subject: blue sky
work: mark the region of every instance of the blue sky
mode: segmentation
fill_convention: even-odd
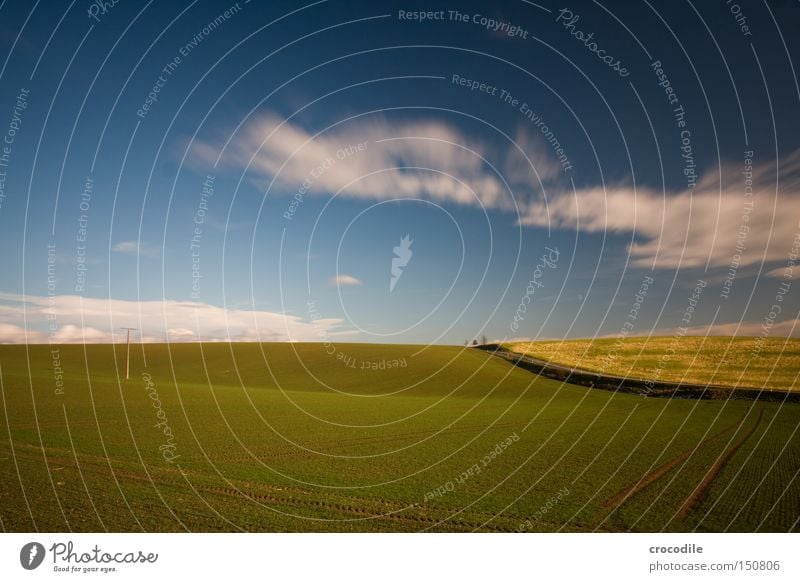
[[[138,326],[146,340],[247,339],[461,343],[474,337],[581,337],[618,334],[645,278],[652,278],[631,334],[670,333],[680,326],[698,279],[708,283],[692,312],[691,333],[760,334],[767,317],[771,336],[797,335],[798,301],[791,261],[800,229],[800,95],[795,71],[800,5],[790,1],[742,5],[744,21],[722,3],[482,3],[254,2],[119,3],[102,11],[90,2],[4,2],[0,7],[0,131],[11,138],[0,193],[0,341],[109,341],[119,326]],[[393,250],[406,234],[412,239],[410,259],[390,292]],[[557,249],[558,261],[541,267],[545,249]],[[432,11],[424,22],[405,13]]]

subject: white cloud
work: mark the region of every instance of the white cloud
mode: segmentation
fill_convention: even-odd
[[[134,256],[151,257],[157,257],[161,254],[157,249],[136,241],[120,241],[112,246],[112,251],[120,253],[134,255]]]
[[[572,228],[588,232],[635,233],[636,239],[630,247],[632,263],[637,266],[650,266],[657,256],[656,266],[661,268],[705,266],[707,261],[714,267],[727,267],[738,253],[740,266],[759,264],[763,261],[784,261],[800,228],[800,150],[780,160],[777,187],[775,162],[753,165],[753,206],[750,212],[745,211],[743,166],[724,165],[721,175],[710,171],[700,180],[692,196],[687,192],[665,192],[625,185],[586,188],[568,192],[560,192],[529,205],[520,223],[527,225]],[[742,227],[744,248],[737,252],[737,237]]]
[[[337,276],[331,277],[328,281],[330,285],[337,286],[355,286],[363,284],[361,280],[353,276],[345,274],[342,274]]]
[[[139,244],[135,241],[121,241],[112,246],[112,251],[130,254],[137,254],[139,249]]]
[[[538,191],[540,183],[552,182],[563,176],[563,170],[561,165],[549,150],[548,145],[537,136],[520,127],[514,136],[515,147],[510,147],[504,158],[502,169],[506,181],[512,185],[536,185]]]
[[[512,186],[523,186],[514,196],[525,198],[534,191],[537,173],[545,181],[554,178],[561,170],[551,154],[541,146],[540,139],[521,132],[516,135],[517,144],[532,158],[530,163],[512,143],[499,155],[489,155],[486,148],[445,123],[437,121],[399,123],[373,117],[351,121],[317,136],[273,114],[265,114],[245,124],[239,134],[233,137],[222,152],[222,142],[194,141],[190,148],[193,159],[208,164],[216,163],[219,156],[221,165],[249,171],[260,177],[259,185],[266,188],[274,176],[276,184],[295,192],[304,185],[310,194],[327,195],[340,192],[339,196],[382,200],[398,198],[425,198],[438,202],[449,202],[467,205],[480,205],[514,211],[514,202],[502,179],[488,164],[503,161],[497,169]],[[362,150],[348,153],[347,147],[365,143]]]
[[[727,267],[737,253],[737,235],[742,224],[748,231],[738,260],[740,268],[784,259],[800,226],[800,150],[778,160],[753,163],[752,174],[754,206],[745,223],[743,161],[711,168],[699,179],[693,193],[632,186],[628,183],[584,187],[574,191],[564,189],[563,170],[539,135],[517,131],[514,143],[497,152],[442,121],[397,122],[374,116],[350,120],[317,136],[272,113],[249,120],[230,140],[195,141],[191,146],[191,158],[209,164],[220,158],[221,165],[247,171],[265,190],[273,179],[279,193],[294,193],[303,187],[309,195],[333,195],[378,200],[408,197],[515,212],[519,208],[521,225],[574,229],[588,232],[621,234],[635,237],[630,247],[632,265],[664,267]],[[365,150],[337,157],[337,152],[359,143],[366,143]]]
[[[747,322],[718,324],[692,327],[685,331],[685,335],[699,336],[697,335],[750,337],[763,335],[765,331],[762,321],[749,321]],[[784,338],[789,337],[795,338],[800,336],[800,319],[790,319],[775,323],[768,329],[766,337]],[[671,335],[683,331],[675,329],[658,330],[658,335]]]
[[[794,280],[794,267],[787,269],[786,265],[771,270],[763,274],[766,277],[780,279],[790,280]]]
[[[0,323],[0,344],[23,343],[40,343],[45,341],[45,336],[40,332],[32,330],[28,332],[23,328],[14,324]]]
[[[100,330],[94,327],[71,324],[66,324],[57,329],[49,338],[51,343],[106,343],[112,340],[112,334]]]
[[[342,329],[343,320],[334,318],[321,318],[313,320],[283,313],[241,309],[228,309],[203,303],[166,300],[156,301],[132,301],[63,295],[49,297],[0,293],[0,302],[5,304],[0,312],[0,343],[41,343],[49,341],[55,343],[104,343],[123,340],[125,336],[124,326],[139,328],[136,333],[137,341],[149,342],[212,341],[319,341],[322,336],[336,337],[350,335],[352,331]],[[51,333],[47,333],[50,323],[56,323],[56,329]],[[18,325],[23,320],[27,321],[28,331]]]

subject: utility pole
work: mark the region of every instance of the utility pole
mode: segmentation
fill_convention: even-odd
[[[130,363],[130,345],[131,331],[134,331],[138,328],[122,327],[121,329],[127,330],[127,346],[126,369],[126,380],[129,379]]]

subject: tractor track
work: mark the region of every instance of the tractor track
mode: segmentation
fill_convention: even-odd
[[[610,511],[614,511],[642,491],[668,473],[679,464],[683,462],[698,451],[740,426],[747,416],[746,412],[739,420],[700,442],[699,444],[671,458],[643,476],[636,481],[628,485],[601,503],[601,507]]]
[[[746,434],[742,435],[738,441],[728,447],[724,453],[719,457],[700,483],[695,488],[682,504],[677,513],[678,519],[685,519],[692,510],[704,500],[713,482],[724,468],[733,456],[745,443],[751,437],[761,424],[763,417],[763,409],[760,409],[758,417],[755,423]]]
[[[337,495],[334,499],[322,499],[311,497],[316,493],[302,488],[276,486],[262,483],[240,482],[229,479],[236,487],[191,482],[196,491],[219,497],[240,499],[269,504],[289,509],[345,514],[352,519],[375,521],[388,520],[403,522],[423,530],[439,523],[444,528],[456,528],[466,531],[480,530],[498,532],[513,532],[512,521],[520,518],[508,517],[510,526],[484,524],[487,518],[497,516],[482,512],[471,512],[479,521],[457,520],[446,519],[454,510],[418,504],[404,504],[400,502],[370,498]],[[174,468],[159,468],[157,475],[115,466],[112,471],[120,479],[185,490],[189,472]],[[80,470],[84,474],[109,475],[107,461],[104,457],[79,455],[80,467],[72,456],[64,456],[67,450],[55,451],[47,449],[48,465]],[[30,446],[39,453],[17,453],[16,458],[36,463],[41,462],[41,448]],[[192,513],[198,517],[203,517],[215,523],[219,521],[212,516]],[[313,517],[289,515],[293,517],[314,519]],[[324,517],[325,522],[338,520]],[[180,514],[184,510],[173,507]],[[428,514],[420,516],[419,511]],[[172,475],[164,475],[165,470]]]

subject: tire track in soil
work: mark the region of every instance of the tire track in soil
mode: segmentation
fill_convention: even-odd
[[[636,481],[630,484],[602,502],[601,507],[612,512],[662,477],[699,450],[728,433],[741,424],[746,419],[747,412],[739,420],[715,434],[705,439],[695,446],[671,458]]]
[[[758,418],[754,424],[746,434],[742,435],[740,439],[729,447],[716,461],[712,467],[701,481],[684,501],[677,513],[677,517],[682,520],[686,518],[692,510],[704,500],[713,482],[735,454],[755,432],[762,422],[764,410],[760,408]]]
[[[342,495],[333,500],[304,499],[300,496],[312,496],[313,492],[301,488],[283,487],[259,483],[239,483],[229,480],[241,488],[192,483],[195,489],[211,495],[269,503],[298,510],[323,511],[343,513],[367,521],[395,520],[412,524],[420,529],[439,523],[441,527],[453,526],[466,531],[483,530],[505,533],[514,532],[513,527],[492,526],[477,522],[445,519],[451,510],[385,500]],[[176,476],[181,472],[176,468],[168,470],[176,475],[172,478],[162,475],[146,474],[115,467],[114,472],[118,478],[155,485],[169,486],[183,490],[186,482]],[[94,462],[81,458],[81,470],[85,473],[108,474],[108,465],[95,463],[106,463],[105,458],[92,456]],[[74,459],[67,457],[55,457],[48,454],[48,462],[54,465],[61,465],[77,470]],[[411,515],[400,511],[421,509],[433,515]],[[35,462],[39,459],[34,455],[17,454],[18,458]],[[245,491],[243,486],[255,487],[261,491]],[[473,512],[475,516],[488,515],[481,512]],[[210,514],[207,519],[217,522]],[[188,476],[188,471],[183,471],[184,475]],[[178,512],[182,511],[173,507]]]

